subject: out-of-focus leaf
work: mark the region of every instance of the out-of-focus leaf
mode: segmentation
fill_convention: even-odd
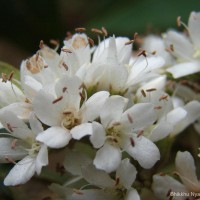
[[[18,69],[7,63],[3,62],[0,61],[0,73],[6,73],[8,75],[12,73],[10,72],[14,72],[14,74],[13,78],[19,80],[20,78],[20,73]]]
[[[99,27],[104,26],[113,33],[129,35],[135,32],[144,33],[149,28],[153,28],[154,32],[156,30],[162,31],[171,28],[176,28],[176,17],[181,16],[183,21],[187,24],[188,18],[191,11],[198,11],[200,8],[200,1],[196,0],[175,0],[177,1],[171,0],[150,0],[152,1],[146,0],[133,0],[131,1],[123,1],[119,2],[112,6],[112,11],[110,8],[109,10],[105,8],[104,12],[99,14],[94,17],[92,21],[87,24],[87,27],[92,27],[94,26]]]

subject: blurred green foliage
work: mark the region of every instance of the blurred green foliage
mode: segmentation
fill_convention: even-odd
[[[7,38],[19,44],[23,48],[34,53],[38,48],[39,41],[42,39],[47,42],[52,38],[63,40],[65,36],[66,31],[73,31],[75,27],[85,26],[87,28],[106,26],[110,34],[132,36],[133,32],[144,33],[150,29],[156,32],[161,32],[171,27],[176,28],[176,16],[182,16],[183,21],[187,22],[188,17],[191,11],[196,11],[200,10],[200,0],[123,0],[103,0],[99,1],[95,0],[33,0],[22,0],[18,1],[12,0],[2,0],[0,3],[0,18],[1,26],[0,37]]]

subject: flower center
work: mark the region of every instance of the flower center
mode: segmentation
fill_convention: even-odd
[[[36,141],[32,144],[31,149],[28,150],[30,156],[32,157],[36,157],[36,156],[38,153],[40,149],[40,147],[41,147],[39,142]]]
[[[43,58],[38,54],[35,55],[28,60],[27,59],[26,66],[27,70],[31,72],[32,74],[36,74],[40,72],[43,68],[47,67],[47,65]]]
[[[78,114],[75,113],[70,111],[67,111],[63,112],[63,118],[61,123],[62,127],[66,128],[67,129],[71,129],[80,123],[80,119],[78,115]]]
[[[113,125],[110,127],[106,129],[106,133],[107,141],[111,143],[112,144],[116,144],[114,145],[118,144],[119,145],[121,138],[121,136],[119,128],[117,126],[119,125],[117,124],[118,125]]]

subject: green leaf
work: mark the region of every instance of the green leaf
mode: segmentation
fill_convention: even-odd
[[[18,69],[7,63],[3,62],[0,61],[0,72],[2,73],[6,73],[8,75],[12,73],[10,72],[14,72],[14,74],[13,78],[19,80],[20,80],[20,71]]]

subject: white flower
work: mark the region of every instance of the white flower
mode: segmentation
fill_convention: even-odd
[[[107,97],[109,96],[109,92],[103,91],[96,93],[92,96],[86,101],[81,104],[82,94],[82,83],[80,79],[76,76],[72,77],[65,75],[58,81],[54,87],[55,91],[47,91],[44,89],[40,90],[33,103],[35,113],[42,122],[50,127],[41,133],[37,136],[37,140],[43,142],[48,146],[54,148],[61,148],[67,145],[71,139],[71,138],[78,139],[86,135],[92,135],[92,126],[90,122],[97,118],[101,109],[102,105]]]
[[[198,12],[191,12],[188,23],[188,25],[187,30],[188,28],[189,37],[186,36],[186,35],[172,30],[168,31],[165,37],[166,46],[169,48],[171,46],[172,50],[171,51],[172,53],[177,59],[178,64],[177,64],[173,66],[166,71],[171,72],[174,78],[179,78],[188,75],[196,73],[200,71],[200,42],[199,38],[200,30],[200,13]]]
[[[21,119],[28,120],[29,115],[32,110],[32,107],[30,103],[28,102],[27,101],[26,97],[23,93],[16,85],[9,81],[3,82],[2,83],[2,79],[0,79],[0,109],[0,113],[5,112],[3,111],[8,110],[13,112]]]
[[[60,186],[56,184],[52,184],[49,188],[58,194],[61,199],[84,200],[91,200],[95,199],[100,200],[104,199],[105,200],[121,200],[119,199],[130,200],[134,199],[136,200],[140,200],[139,194],[135,189],[131,187],[136,177],[137,172],[134,166],[130,163],[129,159],[125,159],[121,161],[121,162],[116,172],[115,179],[114,181],[105,171],[97,169],[92,164],[79,166],[81,170],[81,174],[84,179],[91,185],[92,189],[83,189],[84,185],[81,189],[72,189],[68,187]],[[80,161],[79,157],[78,158]]]
[[[145,168],[151,168],[160,157],[159,151],[155,144],[142,135],[138,134],[148,126],[153,124],[156,119],[156,115],[153,104],[148,103],[144,103],[136,104],[130,108],[128,110],[124,111],[128,100],[118,95],[112,96],[107,99],[100,113],[100,118],[101,124],[97,122],[92,122],[93,128],[93,133],[90,138],[92,143],[95,148],[100,148],[97,152],[96,156],[93,163],[98,169],[102,169],[107,172],[111,172],[115,170],[121,162],[121,158],[122,154],[121,150],[124,150],[140,163],[141,166]]]
[[[153,180],[153,184],[152,189],[153,187],[154,192],[159,199],[166,199],[167,194],[170,192],[184,192],[188,194],[190,194],[190,192],[196,192],[196,193],[200,192],[200,183],[198,179],[197,180],[196,169],[192,155],[189,152],[185,151],[186,152],[181,152],[179,151],[176,156],[175,164],[176,164],[177,175],[179,176],[183,184],[182,184],[175,179],[167,175],[162,176],[158,175],[154,175]],[[183,197],[176,197],[173,199],[179,200],[183,200],[186,198],[182,196]]]
[[[44,130],[43,129],[41,124],[35,117],[33,113],[29,118],[31,129],[29,129],[27,125],[14,114],[9,111],[5,111],[2,113],[0,113],[0,120],[4,127],[10,134],[3,134],[3,136],[6,135],[12,136],[8,138],[0,138],[0,162],[3,163],[8,162],[15,163],[15,166],[11,170],[4,180],[4,185],[17,185],[25,183],[32,177],[35,173],[40,174],[42,167],[48,164],[48,153],[46,145],[43,144],[35,140],[37,134]],[[15,160],[21,160],[16,164]]]
[[[155,52],[155,54],[161,56],[163,59],[164,57],[165,62],[165,66],[172,65],[170,64],[174,63],[174,59],[170,53],[166,51],[166,48],[163,38],[156,35],[147,35],[149,36],[145,37],[143,43],[142,48],[146,50],[146,51],[151,53]]]

